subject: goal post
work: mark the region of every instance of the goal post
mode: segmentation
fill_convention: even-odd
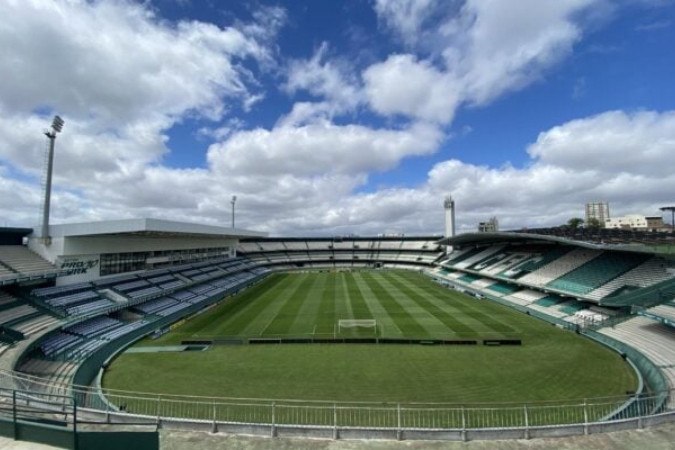
[[[337,328],[338,334],[342,334],[343,331],[350,330],[372,330],[373,335],[377,335],[378,328],[377,319],[340,319],[338,321]]]

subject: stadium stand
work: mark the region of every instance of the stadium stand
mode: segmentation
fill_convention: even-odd
[[[26,276],[54,274],[58,272],[57,268],[23,245],[0,245],[0,279],[8,279]]]
[[[675,387],[675,330],[646,317],[635,317],[612,327],[601,328],[599,332],[603,334],[614,338],[631,346],[639,351],[653,361],[656,365],[660,367],[668,379],[671,387]]]

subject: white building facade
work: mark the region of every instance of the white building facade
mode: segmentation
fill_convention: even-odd
[[[56,285],[96,280],[100,278],[217,258],[230,258],[236,256],[236,247],[240,237],[263,237],[267,234],[239,229],[152,219],[130,219],[77,224],[49,225],[50,240],[46,242],[40,237],[29,237],[29,248],[57,267],[61,272]]]

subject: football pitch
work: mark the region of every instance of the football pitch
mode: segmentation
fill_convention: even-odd
[[[276,273],[254,286],[183,323],[160,338],[142,340],[135,347],[176,345],[186,340],[227,340],[232,338],[359,337],[476,340],[478,345],[364,344],[313,344],[213,345],[205,351],[138,353],[122,353],[106,370],[103,382],[105,388],[169,394],[239,398],[385,402],[444,402],[448,403],[556,401],[622,395],[636,388],[636,377],[629,365],[617,354],[589,340],[485,299],[477,299],[442,287],[423,275],[412,271],[373,271],[300,273]],[[374,320],[377,326],[365,328],[340,328],[339,321],[351,319]],[[481,346],[484,339],[520,339],[521,346]]]
[[[418,273],[402,271],[359,271],[355,272],[275,274],[239,296],[192,320],[161,340],[157,343],[178,343],[183,340],[209,340],[233,337],[277,337],[281,338],[298,337],[330,338],[335,337],[364,337],[473,339],[478,338],[516,338],[528,332],[531,321],[526,317],[495,304],[475,299],[440,287]],[[356,320],[375,320],[375,327],[342,328],[339,321]]]

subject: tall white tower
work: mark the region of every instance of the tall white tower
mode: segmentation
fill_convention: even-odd
[[[445,236],[446,238],[455,236],[455,203],[451,195],[447,195],[444,201],[445,215]],[[449,253],[452,251],[452,246],[446,246],[446,252]]]

